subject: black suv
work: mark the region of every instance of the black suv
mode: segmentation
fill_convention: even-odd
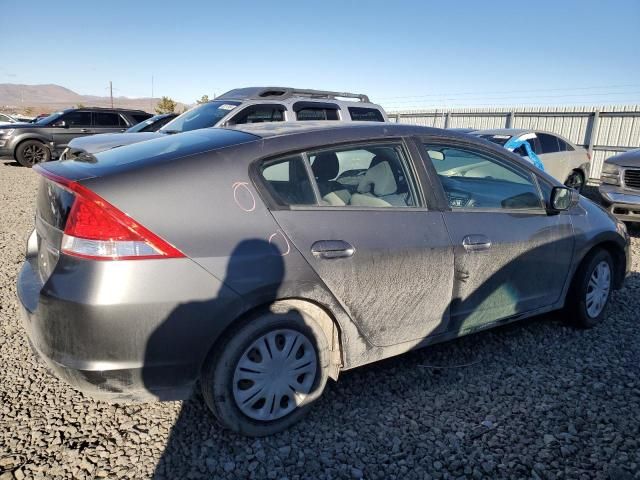
[[[30,167],[37,163],[44,162],[58,157],[72,139],[77,137],[101,133],[122,132],[134,125],[153,116],[141,110],[133,110],[102,108],[93,107],[87,108],[69,109],[54,113],[31,124],[27,123],[17,123],[0,126],[0,157],[13,157],[23,166]]]

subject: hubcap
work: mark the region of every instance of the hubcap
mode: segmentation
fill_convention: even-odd
[[[609,264],[602,260],[594,269],[589,280],[586,296],[586,306],[588,315],[593,318],[597,317],[602,311],[607,301],[609,294],[611,282],[611,272]]]
[[[254,420],[269,421],[283,417],[299,406],[310,392],[317,374],[317,354],[311,342],[304,334],[292,329],[280,329],[268,333],[255,340],[241,356],[235,369],[233,381],[233,395],[238,408],[246,415]]]
[[[44,161],[45,157],[45,153],[44,148],[34,144],[26,146],[24,150],[23,155],[25,159],[29,164],[33,165],[40,162]]]

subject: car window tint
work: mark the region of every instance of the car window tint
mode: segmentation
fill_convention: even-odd
[[[369,121],[384,122],[384,118],[379,110],[371,108],[353,107],[349,107],[348,110],[353,121]]]
[[[552,135],[541,133],[536,134],[539,140],[541,148],[541,153],[543,154],[554,153],[559,151],[558,138]]]
[[[307,154],[323,205],[331,206],[380,207],[411,207],[416,206],[414,182],[408,172],[406,155],[400,144],[375,144],[353,147],[343,147],[313,152]]]
[[[303,160],[300,156],[295,156],[266,162],[260,167],[261,174],[275,200],[281,205],[304,205],[315,204],[315,198],[312,186],[309,180]]]
[[[334,109],[320,108],[303,108],[305,109],[298,110],[296,114],[297,120],[301,121],[318,120],[339,120],[338,111]]]
[[[115,113],[105,112],[94,112],[94,125],[97,127],[109,127],[114,128],[120,126],[120,119],[119,115]]]
[[[61,119],[62,121],[66,122],[67,126],[72,127],[87,127],[91,126],[91,112],[81,112],[77,111],[65,114]]]
[[[434,166],[440,179],[451,208],[482,209],[523,209],[542,208],[541,199],[532,173],[514,164],[469,150],[450,147],[443,145],[425,145]]]
[[[144,113],[146,114],[133,114],[131,115],[135,120],[138,123],[143,121],[151,117],[151,116],[152,115]]]
[[[574,151],[574,148],[567,142],[559,138],[558,137],[559,150],[562,151]]]
[[[264,105],[255,105],[246,108],[236,117],[235,117],[228,123],[233,124],[246,124],[253,123],[276,122],[284,121],[284,106]]]

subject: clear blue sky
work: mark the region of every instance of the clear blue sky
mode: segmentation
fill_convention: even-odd
[[[537,0],[533,2],[459,0],[445,2],[411,1],[224,1],[82,1],[0,0],[0,83],[56,83],[83,94],[106,95],[109,80],[113,81],[116,96],[150,96],[152,74],[155,80],[155,96],[166,95],[190,104],[203,94],[216,95],[235,87],[255,85],[279,85],[362,92],[388,108],[452,105],[546,103],[551,104],[640,103],[640,0]]]

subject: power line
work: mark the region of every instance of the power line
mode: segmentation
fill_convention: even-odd
[[[619,102],[614,104],[610,103],[600,103],[592,101],[571,101],[573,102],[560,105],[556,103],[549,103],[545,104],[540,102],[521,102],[499,103],[463,103],[445,104],[426,104],[400,107],[388,106],[384,108],[388,110],[393,109],[400,111],[405,111],[410,110],[414,111],[432,109],[446,110],[452,108],[477,108],[508,107],[528,106],[551,107],[583,105],[604,106],[612,106],[619,105]],[[640,105],[640,98],[628,101],[627,104]]]
[[[552,91],[563,91],[586,90],[591,90],[617,88],[640,87],[640,84],[626,84],[624,85],[612,85],[581,87],[551,88],[537,89],[501,91],[477,92],[461,92],[439,93],[415,95],[396,96],[386,97],[378,97],[379,100],[388,99],[417,98],[436,97],[446,95],[481,95],[492,94],[515,93],[528,93]]]
[[[619,92],[604,92],[585,94],[572,94],[550,95],[536,95],[535,99],[564,98],[568,98],[600,96],[639,95],[640,91]],[[466,102],[476,100],[507,100],[511,99],[516,100],[523,97],[521,96],[506,95],[508,96],[484,96],[461,98],[463,97],[437,98],[432,99],[433,102],[439,102],[464,101]],[[394,106],[400,107],[416,103],[416,100],[403,100],[405,101],[388,102],[390,103],[380,102],[381,104],[393,107]]]

